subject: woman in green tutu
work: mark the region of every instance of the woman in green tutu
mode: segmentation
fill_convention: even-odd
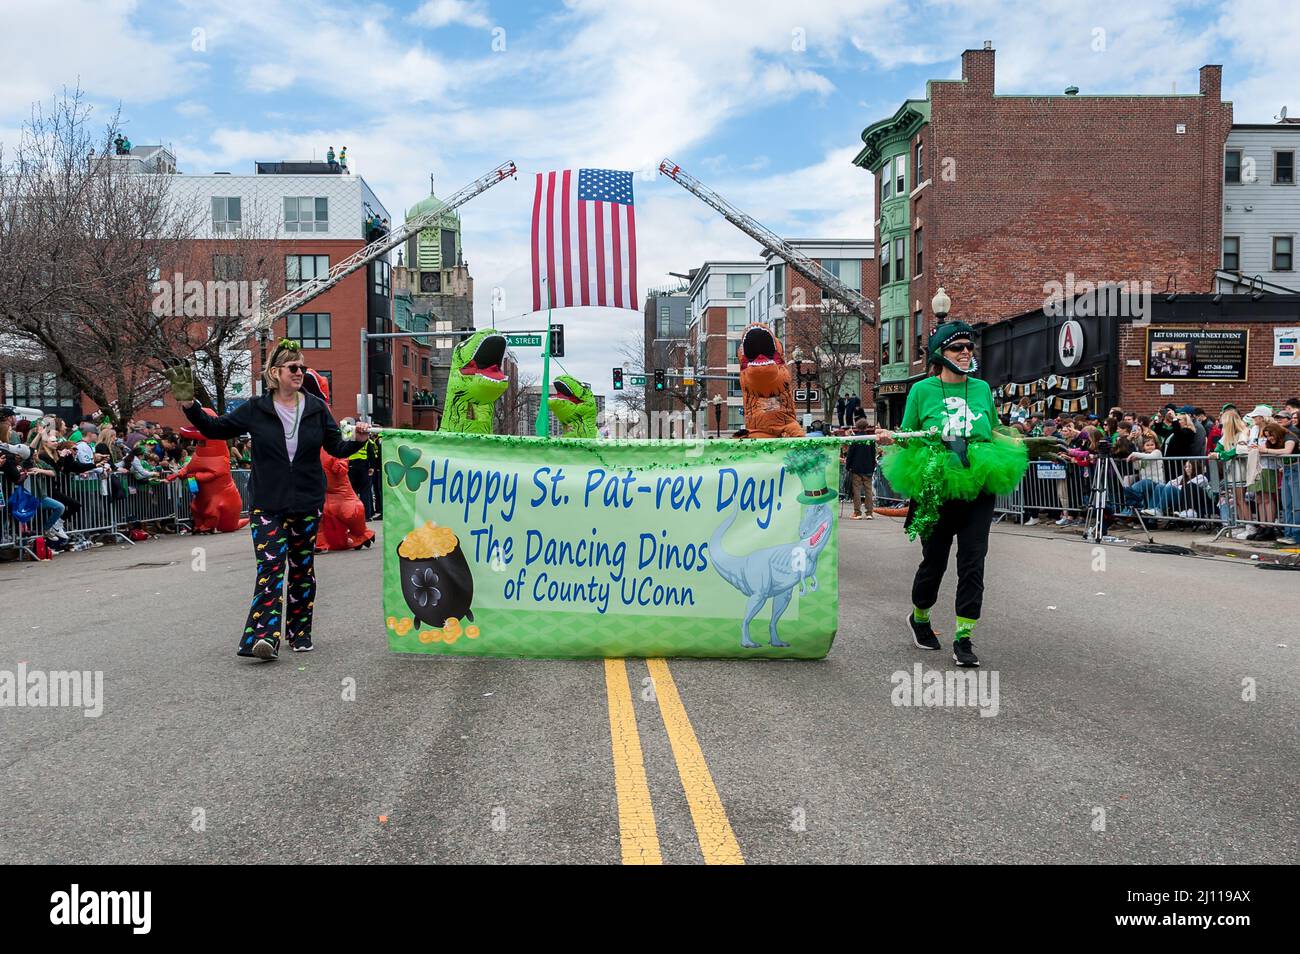
[[[1028,451],[1023,441],[994,429],[999,424],[988,383],[971,375],[976,369],[973,328],[961,321],[943,323],[929,338],[927,352],[931,376],[913,386],[909,392],[900,431],[927,431],[927,436],[895,439],[891,431],[877,430],[878,444],[887,447],[880,466],[891,485],[911,500],[905,528],[911,538],[922,537],[923,556],[912,586],[913,611],[908,618],[910,636],[917,648],[941,650],[940,640],[930,624],[930,610],[935,604],[954,538],[957,542],[956,628],[953,646],[953,660],[963,668],[980,665],[970,639],[982,609],[984,566],[996,495],[1013,491],[1028,467]]]

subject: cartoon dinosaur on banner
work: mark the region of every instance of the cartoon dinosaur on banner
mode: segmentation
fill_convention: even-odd
[[[570,375],[561,375],[554,380],[556,394],[548,399],[550,409],[563,426],[563,437],[594,438],[599,436],[597,425],[597,408],[594,394],[590,387]]]
[[[751,438],[805,437],[805,430],[798,424],[790,370],[785,361],[781,344],[763,324],[752,324],[746,328],[737,348],[745,425]]]
[[[508,388],[509,382],[501,368],[506,352],[506,338],[494,329],[483,329],[459,344],[453,351],[443,418],[439,431],[487,434],[493,433],[493,404]]]

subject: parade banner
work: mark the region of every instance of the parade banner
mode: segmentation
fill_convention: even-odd
[[[550,657],[664,656],[820,658],[828,653],[838,625],[838,443],[827,439],[752,441],[632,441],[566,440],[383,429],[384,608],[391,651],[455,655]]]

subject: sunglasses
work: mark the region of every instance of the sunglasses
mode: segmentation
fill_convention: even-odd
[[[969,352],[973,353],[974,349],[974,344],[967,342],[963,343],[958,343],[947,346],[944,350],[946,351],[959,352]]]
[[[306,364],[299,364],[296,363],[290,364],[281,365],[280,367],[292,373],[297,374],[304,373],[307,368]]]

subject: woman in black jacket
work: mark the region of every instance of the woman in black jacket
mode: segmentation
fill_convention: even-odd
[[[267,660],[277,658],[280,639],[287,636],[294,652],[312,650],[311,626],[315,592],[313,554],[327,484],[320,460],[321,447],[335,457],[345,458],[361,447],[368,434],[367,424],[356,424],[358,441],[345,441],[325,402],[303,389],[306,366],[296,342],[284,338],[273,351],[264,372],[265,392],[222,417],[213,416],[193,400],[193,381],[188,365],[171,373],[173,393],[190,422],[207,438],[230,439],[246,433],[251,435],[250,524],[257,558],[256,586],[237,654]]]

